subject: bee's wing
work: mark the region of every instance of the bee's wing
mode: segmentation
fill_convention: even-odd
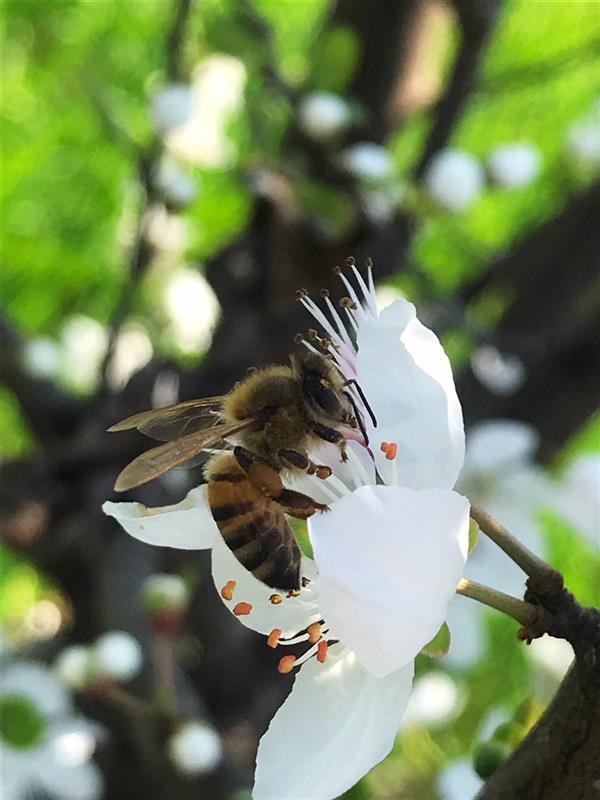
[[[201,431],[215,422],[215,418],[221,408],[223,396],[215,396],[188,401],[143,412],[131,416],[109,428],[109,432],[115,432],[133,429],[137,429],[149,437],[163,441],[170,441],[183,436]]]
[[[203,449],[209,448],[223,439],[255,424],[255,420],[247,420],[241,422],[217,425],[210,429],[191,433],[176,440],[151,449],[143,453],[126,466],[118,476],[114,487],[116,491],[124,491],[137,487],[162,475],[171,469],[187,462]]]

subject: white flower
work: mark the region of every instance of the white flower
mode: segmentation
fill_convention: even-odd
[[[502,187],[509,188],[523,187],[531,183],[538,175],[542,167],[541,157],[538,149],[529,143],[513,143],[500,146],[494,149],[488,158],[488,168],[491,176],[495,183]]]
[[[42,378],[54,378],[59,370],[61,358],[60,350],[57,343],[51,337],[34,337],[25,343],[22,355],[23,364],[28,373],[35,377]]]
[[[141,648],[136,639],[126,632],[118,631],[112,631],[104,634],[98,639],[93,648],[94,667],[99,670],[101,674],[106,674],[118,681],[128,681],[139,673],[143,661]]]
[[[118,389],[124,387],[131,376],[141,369],[151,360],[153,352],[152,343],[144,326],[137,324],[128,324],[123,327],[116,340],[113,356],[109,371],[109,383],[111,388]]]
[[[129,533],[146,542],[181,548],[212,548],[213,579],[230,611],[249,627],[265,635],[271,648],[305,644],[302,655],[284,655],[279,661],[280,673],[298,669],[292,693],[276,714],[259,747],[253,798],[257,800],[329,800],[349,788],[391,750],[411,688],[414,656],[434,637],[444,620],[466,560],[469,512],[469,501],[452,490],[464,457],[463,422],[449,363],[437,338],[417,320],[414,307],[401,298],[379,313],[371,277],[368,287],[353,265],[354,284],[340,273],[350,299],[344,303],[349,329],[326,296],[324,312],[304,293],[301,300],[330,338],[329,353],[347,378],[357,380],[376,418],[377,427],[364,415],[372,450],[355,441],[348,442],[348,463],[341,464],[335,447],[310,454],[333,468],[333,474],[324,480],[304,475],[290,477],[288,484],[330,505],[329,513],[310,517],[308,527],[315,560],[304,558],[302,566],[303,585],[298,596],[284,597],[253,577],[226,546],[210,514],[202,487],[194,490],[180,504],[162,509],[148,509],[136,503],[105,503],[104,510],[115,517]],[[357,404],[362,403],[359,392],[352,386]]]
[[[447,674],[440,672],[431,672],[416,680],[412,692],[403,721],[403,727],[428,726],[445,723],[457,716],[463,705],[463,698],[455,682]]]
[[[197,111],[196,98],[192,87],[186,84],[180,83],[166,86],[154,98],[152,106],[152,115],[157,132],[162,136],[184,125],[194,118]]]
[[[370,142],[362,142],[351,146],[343,151],[340,157],[341,163],[344,169],[357,179],[369,183],[377,183],[384,182],[392,176],[394,171],[394,164],[389,153],[383,146]]]
[[[600,168],[600,100],[596,100],[588,114],[574,123],[567,132],[567,151],[576,164],[585,167]]]
[[[350,107],[343,97],[327,92],[315,92],[305,96],[301,101],[298,112],[299,116],[299,125],[306,135],[318,141],[331,141],[347,130],[352,121],[352,113]]]
[[[555,492],[553,497],[548,504],[600,552],[600,456],[596,454],[588,454],[580,457],[573,461]]]
[[[446,149],[437,154],[432,160],[425,176],[425,184],[431,198],[440,206],[448,211],[457,212],[466,209],[474,203],[483,191],[485,180],[483,169],[475,157],[464,151],[456,149]]]
[[[492,392],[500,396],[509,396],[518,390],[524,383],[526,376],[525,364],[516,356],[511,354],[504,354],[495,347],[490,345],[482,345],[476,349],[471,358],[471,366],[473,373],[480,383]]]
[[[473,800],[483,785],[483,782],[475,772],[471,762],[466,760],[460,760],[443,769],[439,778],[438,789],[441,800]]]
[[[0,673],[0,685],[3,703],[10,697],[32,705],[43,718],[44,726],[37,740],[28,747],[15,747],[3,736],[0,740],[0,762],[2,766],[2,800],[25,800],[38,792],[56,800],[99,800],[103,793],[103,780],[100,772],[91,760],[98,732],[96,727],[74,712],[70,696],[64,685],[42,665],[34,662],[13,662]]]
[[[68,687],[78,690],[84,688],[90,678],[91,652],[90,648],[82,645],[72,645],[63,649],[58,655],[54,663],[54,671]]]
[[[106,328],[92,318],[82,315],[75,315],[68,319],[63,326],[61,333],[61,338],[63,350],[63,370],[67,381],[78,389],[84,391],[88,391],[93,388],[98,377],[100,367],[108,346],[108,336]]]
[[[198,195],[199,188],[197,182],[192,175],[171,158],[163,156],[154,175],[154,183],[169,204],[182,208],[194,202]]]
[[[169,320],[169,329],[178,346],[186,352],[196,352],[205,348],[210,341],[212,333],[218,319],[220,307],[213,289],[200,272],[189,268],[181,267],[173,271],[166,284],[163,299],[164,308]]]
[[[169,740],[167,745],[170,757],[176,768],[185,775],[198,775],[214,770],[220,762],[222,757],[222,749],[220,739],[215,730],[207,724],[194,721],[187,721],[179,729]]]
[[[538,444],[538,436],[532,427],[524,423],[510,420],[489,420],[475,426],[469,433],[464,466],[457,486],[473,502],[482,506],[493,516],[498,519],[530,549],[544,556],[544,544],[536,513],[552,496],[550,482],[542,470],[533,463],[533,457]],[[477,546],[468,558],[465,575],[469,578],[516,596],[522,596],[525,588],[525,575],[493,542],[480,535]],[[451,605],[448,620],[452,635],[452,643],[447,657],[450,662],[465,665],[475,661],[482,650],[483,622],[483,609],[467,598],[456,596]]]

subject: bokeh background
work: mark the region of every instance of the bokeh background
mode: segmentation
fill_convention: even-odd
[[[120,469],[148,444],[141,435],[106,435],[106,427],[137,410],[226,390],[252,366],[285,360],[295,333],[310,326],[292,296],[296,288],[333,287],[332,268],[347,257],[372,258],[383,304],[401,293],[417,304],[421,318],[439,334],[453,362],[469,434],[469,450],[461,487],[561,570],[582,604],[600,603],[599,511],[600,469],[600,3],[595,2],[361,0],[51,0],[7,0],[3,7],[2,150],[2,309],[0,318],[2,595],[2,749],[6,800],[22,797],[240,800],[249,796],[256,743],[291,682],[276,672],[277,655],[227,614],[213,589],[206,554],[154,549],[132,540],[99,511]],[[543,710],[570,661],[569,649],[546,639],[527,647],[516,640],[516,624],[458,597],[449,619],[454,642],[447,657],[418,657],[416,689],[393,754],[345,796],[357,800],[471,800],[491,760],[507,755]],[[189,593],[189,606],[176,636],[158,634],[141,596],[144,579],[165,572],[181,577]],[[522,577],[485,542],[479,542],[468,573],[507,591],[522,592]],[[176,502],[202,478],[197,468],[176,472],[127,496],[153,506]],[[82,688],[81,658],[123,665],[123,670]],[[198,720],[202,730],[178,751],[170,737],[182,718]]]

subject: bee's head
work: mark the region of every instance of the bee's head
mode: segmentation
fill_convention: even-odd
[[[354,407],[344,386],[344,381],[334,365],[328,358],[319,354],[309,352],[291,355],[292,366],[301,384],[304,398],[319,416],[333,422],[341,423],[355,428],[359,427],[356,417]]]

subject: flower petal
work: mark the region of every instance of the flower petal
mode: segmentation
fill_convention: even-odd
[[[203,487],[196,487],[180,502],[171,506],[149,508],[140,503],[130,502],[117,503],[108,501],[103,504],[103,510],[108,516],[113,516],[130,535],[144,543],[180,549],[203,549],[212,547],[215,538],[220,535],[207,504]]]
[[[431,640],[445,620],[448,605],[453,598],[466,561],[468,545],[469,503],[464,497],[447,490],[429,490],[415,491],[401,487],[369,486],[361,488],[334,504],[328,514],[313,517],[309,522],[309,530],[319,573],[317,584],[322,615],[334,635],[355,651],[365,666],[376,676],[382,677],[407,664]]]
[[[392,482],[415,489],[430,488],[453,488],[464,459],[464,431],[461,407],[457,397],[449,361],[437,337],[417,319],[414,306],[403,299],[398,299],[382,311],[378,318],[371,318],[361,324],[358,335],[357,373],[359,382],[377,418],[378,427],[369,429],[378,470],[386,483]],[[395,442],[398,446],[397,462],[393,467],[376,445],[383,441]],[[396,480],[391,479],[395,468],[397,472]]]
[[[36,707],[40,712],[47,716],[55,716],[67,714],[73,708],[70,693],[63,683],[47,668],[43,664],[33,661],[17,661],[9,664],[0,674],[0,686],[3,694],[25,695]]]
[[[212,553],[212,572],[215,585],[227,608],[245,625],[251,629],[267,635],[274,629],[281,629],[283,637],[294,635],[303,630],[310,624],[320,619],[315,586],[316,572],[314,563],[311,559],[303,557],[302,575],[310,579],[311,583],[307,587],[302,589],[299,597],[286,597],[284,593],[270,587],[255,578],[238,560],[220,537],[216,538]],[[223,597],[222,590],[231,581],[235,582],[232,599],[228,600]],[[250,604],[249,613],[237,614],[235,610],[239,603]],[[269,600],[275,593],[283,598],[283,602],[276,605]]]
[[[303,665],[296,677],[292,691],[271,722],[268,730],[262,738],[258,750],[253,800],[332,800],[348,789],[391,751],[411,689],[413,673],[412,663],[382,679],[375,678],[363,667],[355,654],[340,647],[332,647],[327,661],[323,665],[312,659]]]

